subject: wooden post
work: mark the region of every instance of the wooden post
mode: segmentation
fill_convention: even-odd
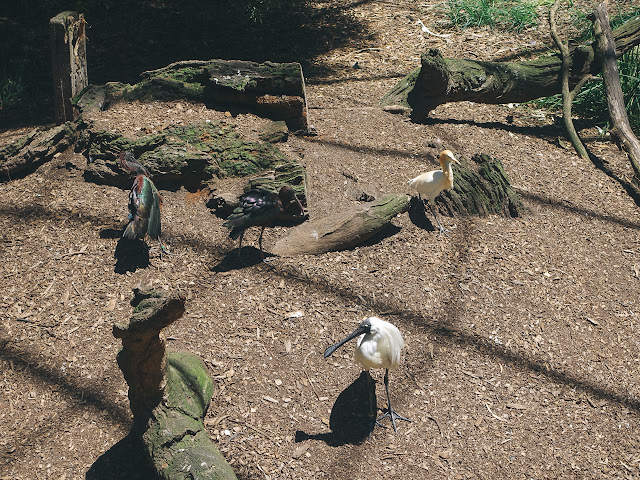
[[[52,18],[49,23],[50,27],[50,38],[54,92],[55,119],[57,124],[74,120],[74,114],[71,102],[72,98],[88,85],[86,53],[85,21],[83,15],[70,11],[65,11]]]

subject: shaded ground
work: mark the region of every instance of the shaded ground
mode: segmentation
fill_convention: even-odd
[[[126,386],[114,359],[120,345],[110,333],[113,323],[130,315],[131,288],[144,283],[187,291],[187,314],[167,331],[170,347],[201,355],[215,381],[215,393],[205,422],[210,435],[243,478],[600,478],[636,478],[640,476],[638,342],[640,275],[640,213],[622,184],[628,171],[625,156],[587,130],[582,132],[611,175],[558,146],[559,127],[533,110],[462,103],[438,107],[432,125],[417,125],[374,108],[376,100],[418,62],[418,51],[437,45],[446,56],[472,55],[487,59],[513,54],[518,46],[547,41],[544,27],[515,36],[480,31],[456,33],[448,40],[422,35],[414,20],[427,21],[429,6],[418,12],[412,2],[363,2],[352,6],[353,14],[369,27],[376,39],[317,58],[335,74],[307,79],[311,120],[320,135],[309,138],[292,137],[282,150],[305,165],[309,176],[309,211],[315,217],[351,205],[356,191],[406,192],[406,180],[436,165],[428,154],[446,146],[465,162],[476,152],[498,156],[529,210],[523,218],[440,218],[453,232],[448,240],[400,215],[389,232],[354,250],[242,266],[233,260],[235,248],[221,222],[205,208],[201,197],[183,192],[164,192],[164,239],[176,256],[159,258],[157,245],[151,243],[148,266],[137,257],[115,256],[126,212],[127,191],[83,182],[81,172],[84,158],[69,151],[26,178],[0,184],[1,262],[0,333],[0,478],[145,478],[126,436],[130,422]],[[406,338],[403,366],[390,374],[395,409],[415,422],[400,423],[398,433],[377,428],[369,440],[356,423],[363,397],[358,368],[351,360],[351,345],[325,361],[321,352],[370,314],[395,322]],[[160,129],[169,117],[175,123],[223,116],[198,105],[157,103],[114,107],[102,120],[114,130],[137,135],[137,128]],[[244,115],[228,120],[253,139],[263,120]],[[258,231],[249,231],[243,251],[251,264]],[[278,227],[265,233],[266,251],[285,230]],[[379,408],[385,405],[381,372],[377,371]],[[229,188],[234,179],[220,184],[220,192]]]

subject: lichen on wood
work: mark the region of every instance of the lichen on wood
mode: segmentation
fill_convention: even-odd
[[[162,186],[183,185],[191,190],[201,188],[217,177],[253,175],[291,162],[280,151],[270,144],[248,141],[236,132],[234,126],[223,122],[211,122],[169,128],[158,134],[133,139],[105,131],[96,131],[90,124],[82,131],[78,142],[79,148],[88,150],[90,161],[86,167],[85,178],[94,182],[126,187],[130,184],[130,175],[121,169],[117,162],[117,157],[120,151],[132,151],[139,160],[151,173],[156,184]]]
[[[213,391],[213,383],[202,361],[192,353],[182,352],[167,354],[162,330],[182,316],[185,306],[184,295],[144,287],[134,289],[133,312],[128,321],[114,325],[113,332],[116,337],[122,339],[122,348],[118,355],[117,360],[129,386],[129,398],[134,418],[132,434],[139,438],[158,477],[167,480],[197,479],[206,480],[236,480],[235,474],[209,438],[203,424]]]
[[[421,66],[411,72],[399,82],[380,100],[380,105],[399,105],[412,108],[411,117],[416,122],[424,121],[437,106],[448,102],[465,101],[493,104],[527,101],[561,92],[561,68],[562,60],[557,52],[528,61],[518,62],[492,62],[453,58],[444,58],[438,49],[431,49],[421,55]],[[572,88],[587,74],[598,74],[600,67],[599,62],[594,61],[594,45],[590,44],[573,47],[570,52],[572,66],[568,82]],[[613,31],[618,56],[626,50],[640,43],[640,17],[635,17]]]
[[[442,211],[449,215],[475,215],[484,216],[492,214],[501,214],[506,216],[515,217],[522,215],[524,209],[520,196],[511,186],[503,166],[499,159],[493,158],[486,154],[476,154],[472,156],[473,164],[464,164],[455,170],[454,189],[442,192],[436,199],[436,206]]]

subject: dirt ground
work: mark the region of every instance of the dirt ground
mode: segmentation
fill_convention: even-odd
[[[319,133],[317,137],[291,137],[281,150],[305,165],[309,179],[309,214],[314,218],[355,204],[353,191],[408,192],[406,180],[437,165],[432,153],[447,147],[464,163],[476,152],[498,156],[524,200],[527,214],[519,218],[440,217],[452,233],[448,239],[412,223],[407,214],[398,216],[383,234],[353,250],[224,268],[237,246],[198,194],[164,191],[163,236],[174,256],[159,257],[157,245],[151,243],[151,265],[135,269],[119,269],[114,254],[126,216],[127,191],[83,181],[84,157],[69,150],[27,177],[0,184],[0,363],[0,479],[149,478],[127,436],[130,422],[126,384],[114,360],[120,346],[111,333],[113,324],[130,316],[132,287],[144,284],[187,292],[187,314],[166,332],[170,349],[192,351],[206,362],[216,387],[205,423],[209,433],[241,479],[358,479],[437,479],[640,478],[640,347],[636,323],[640,323],[640,210],[625,188],[630,172],[625,155],[599,137],[595,128],[580,132],[603,163],[586,162],[557,143],[562,131],[551,118],[527,107],[460,103],[438,107],[431,125],[418,125],[374,107],[379,98],[418,63],[424,48],[439,47],[445,55],[488,59],[517,58],[520,50],[550,46],[546,24],[518,35],[481,30],[444,31],[436,2],[389,1],[352,3],[347,8],[372,32],[368,40],[314,59],[319,66],[330,66],[331,75],[307,78],[310,121]],[[352,360],[353,345],[348,344],[327,360],[321,352],[372,314],[398,325],[406,341],[402,365],[390,375],[393,406],[413,423],[399,422],[398,431],[376,428],[370,439],[354,426],[363,405],[359,368]],[[183,122],[223,117],[252,139],[264,120],[246,114],[231,118],[197,104],[157,103],[114,106],[101,119],[110,130],[134,136]],[[243,254],[255,259],[258,230],[247,232]],[[381,371],[375,371],[378,407],[386,406]],[[266,251],[287,229],[273,228],[265,232]],[[416,22],[419,17],[436,33],[453,33],[446,38],[423,34]],[[11,142],[20,131],[6,131],[0,141]],[[220,192],[239,180],[221,181]]]

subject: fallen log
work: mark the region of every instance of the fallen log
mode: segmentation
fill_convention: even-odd
[[[409,197],[404,194],[389,194],[369,204],[357,206],[350,210],[321,218],[312,220],[290,230],[286,236],[278,240],[272,250],[274,254],[281,256],[288,256],[304,254],[318,254],[351,248],[367,240],[387,226],[393,217],[408,210],[409,206]]]
[[[397,105],[412,108],[411,117],[413,121],[420,122],[426,120],[430,112],[440,105],[451,102],[464,101],[493,104],[514,103],[523,102],[560,93],[562,88],[561,75],[562,59],[558,52],[551,55],[523,62],[493,62],[443,57],[439,50],[431,49],[421,55],[421,66],[410,73],[379,101],[381,106]],[[575,47],[570,50],[571,68],[569,83],[572,88],[587,74],[598,74],[602,66],[595,58],[595,47],[593,43],[589,45]],[[640,43],[640,17],[635,17],[613,31],[617,56]]]
[[[50,160],[57,154],[65,150],[74,143],[76,137],[74,123],[66,122],[53,128],[42,130],[35,129],[15,142],[0,149],[0,179],[10,179],[23,176],[34,171],[37,167]]]
[[[74,104],[86,114],[96,110],[102,110],[119,101],[184,99],[195,102],[202,102],[212,109],[223,110],[247,111],[278,121],[285,121],[290,131],[308,131],[305,85],[302,69],[300,63],[281,63],[267,62],[261,63],[233,60],[218,60],[198,61],[194,60],[177,62],[156,70],[144,72],[142,81],[133,85],[117,83],[110,83],[100,86],[90,86],[74,98]]]

